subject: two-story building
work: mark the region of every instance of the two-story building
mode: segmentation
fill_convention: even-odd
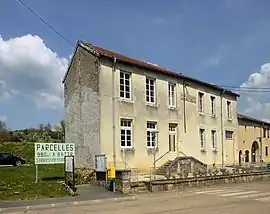
[[[84,42],[79,41],[66,74],[63,80],[65,93],[65,100],[66,142],[72,142],[76,144],[76,163],[77,167],[86,166],[94,167],[94,154],[106,154],[108,160],[116,165],[121,162],[131,167],[137,168],[141,171],[148,171],[153,165],[154,160],[159,159],[156,166],[161,166],[168,160],[172,160],[179,156],[191,156],[207,164],[231,164],[238,161],[237,148],[238,121],[236,108],[238,94],[215,85],[207,83],[144,61],[137,60],[115,52]]]
[[[242,114],[238,114],[238,121],[239,127],[238,134],[239,138],[238,149],[238,161],[241,165],[241,163],[251,163],[266,162],[270,162],[269,148],[270,144],[270,123]]]

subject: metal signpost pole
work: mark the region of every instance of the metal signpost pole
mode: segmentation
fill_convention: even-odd
[[[38,181],[38,164],[36,164],[36,178],[35,182],[37,185]]]

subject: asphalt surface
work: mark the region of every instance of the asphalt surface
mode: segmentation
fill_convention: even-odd
[[[105,199],[80,202],[74,202],[70,204],[52,204],[46,207],[42,206],[27,207],[23,210],[2,210],[2,213],[20,214],[25,213],[34,214],[35,213],[43,214],[47,213],[54,214],[69,214],[73,213],[80,214],[92,213],[109,214],[119,213],[138,214],[160,214],[164,213],[207,214],[252,214],[256,213],[265,214],[270,214],[270,182],[264,182],[260,183],[254,183],[239,185],[232,185],[232,184],[193,189],[189,189],[178,191],[162,193],[144,194],[136,195],[138,196],[118,198],[114,200],[109,199]]]

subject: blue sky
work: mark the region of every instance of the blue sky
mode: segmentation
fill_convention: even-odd
[[[185,74],[213,83],[221,85],[256,87],[270,87],[270,60],[269,56],[270,44],[270,15],[269,10],[270,4],[269,0],[226,0],[222,1],[208,0],[203,1],[191,0],[172,0],[168,1],[154,0],[144,1],[140,0],[134,1],[118,0],[114,1],[66,0],[23,0],[74,45],[80,39],[143,60],[149,61]],[[57,123],[63,118],[62,93],[60,83],[73,48],[65,42],[24,7],[15,0],[1,0],[0,6],[0,117],[5,120],[10,128],[36,127],[40,123]],[[239,105],[239,111],[264,119],[270,120],[270,98],[269,93],[249,93],[242,96]]]

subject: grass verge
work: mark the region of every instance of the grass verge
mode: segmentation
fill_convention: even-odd
[[[45,198],[49,198],[65,196],[69,194],[61,183],[64,179],[64,174],[63,165],[43,165],[39,166],[39,182],[37,185],[35,182],[35,167],[33,164],[32,166],[10,167],[0,167],[0,200],[27,200]]]

